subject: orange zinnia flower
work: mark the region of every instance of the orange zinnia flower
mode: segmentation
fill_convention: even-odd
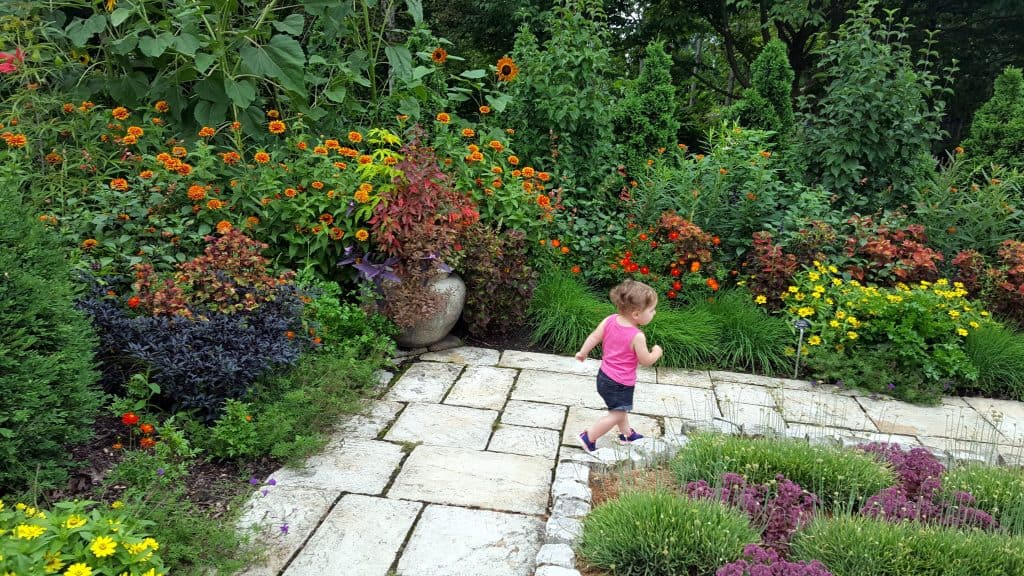
[[[365,203],[369,201],[369,197],[368,193],[362,190],[358,190],[354,193],[353,197],[355,201],[361,203]]]
[[[59,154],[54,151],[52,151],[45,156],[45,160],[48,164],[53,165],[57,165],[63,163],[63,157]]]
[[[267,164],[270,160],[270,155],[264,151],[259,151],[254,156],[254,161],[260,164]]]
[[[329,231],[329,235],[331,239],[335,240],[339,240],[343,238],[344,234],[343,230],[337,227],[332,227]]]
[[[522,173],[523,177],[530,178],[534,177],[535,173],[535,170],[531,167],[525,167],[522,169]]]
[[[209,210],[218,210],[224,207],[224,203],[217,199],[210,199],[206,205]]]
[[[323,182],[319,181],[314,181],[311,183],[311,187],[318,190],[322,189],[324,186]]]
[[[152,170],[144,170],[138,175],[143,179],[148,179],[152,178],[154,174]]]
[[[475,131],[471,128],[466,128],[462,129],[461,133],[463,137],[471,138],[475,136]]]
[[[436,120],[444,124],[448,124],[450,121],[450,115],[445,112],[441,112],[436,115]]]
[[[266,111],[266,116],[271,119],[276,119],[280,117],[280,114],[278,110],[274,109],[271,109]]]
[[[223,220],[217,223],[216,228],[217,233],[221,234],[225,234],[229,232],[232,228],[232,224],[227,220]]]
[[[358,159],[358,163],[364,165],[372,164],[373,160],[371,156],[367,155],[361,155]]]
[[[719,290],[719,285],[716,279],[714,278],[708,278],[705,283],[708,287],[712,289],[712,291],[716,291]]]
[[[513,80],[518,75],[519,70],[513,59],[507,56],[503,56],[497,63],[497,76],[499,81],[507,82]]]
[[[284,195],[289,198],[294,198],[297,194],[297,190],[294,188],[289,187],[284,190]]]
[[[127,180],[123,178],[115,178],[109,182],[109,188],[120,191],[124,191],[128,190],[129,186]]]
[[[252,228],[256,226],[260,223],[260,219],[255,216],[250,216],[246,218],[246,227]]]
[[[139,440],[139,447],[145,449],[151,448],[155,446],[156,442],[153,438],[149,437],[144,437]]]
[[[154,105],[154,110],[160,113],[167,113],[170,109],[169,104],[165,101],[161,100],[156,102]]]
[[[359,229],[355,234],[356,239],[361,242],[367,240],[370,234],[364,229]]]
[[[482,114],[488,114],[491,112],[491,108],[487,105],[483,105],[479,107],[479,112]]]
[[[431,59],[434,63],[439,65],[444,64],[447,59],[448,54],[444,48],[438,47],[433,50],[431,54]]]
[[[313,152],[316,155],[324,155],[324,156],[328,155],[329,151],[325,146],[315,146]]]
[[[495,140],[491,140],[487,145],[497,152],[503,151],[504,147],[500,141]]]
[[[172,155],[179,158],[185,157],[188,153],[187,149],[183,147],[179,146],[173,146],[171,152]]]
[[[510,164],[514,166],[519,164],[519,159],[518,157],[514,155],[510,155],[508,158],[509,165]]]
[[[279,120],[273,120],[268,125],[268,132],[275,134],[283,134],[286,130],[286,124]]]
[[[144,131],[141,127],[135,126],[131,126],[127,128],[126,133],[131,136],[140,137],[144,135]]]
[[[229,151],[220,154],[225,165],[233,165],[237,163],[241,160],[241,156],[237,152],[233,151]]]
[[[89,250],[94,248],[100,243],[96,239],[90,238],[83,241],[81,245],[82,249]]]
[[[357,131],[350,131],[347,136],[349,141],[353,143],[358,143],[362,142],[363,138],[362,134]]]
[[[118,107],[114,108],[111,112],[112,116],[116,119],[122,121],[128,118],[130,114],[126,107]]]
[[[319,221],[327,225],[333,224],[334,220],[334,216],[328,213],[324,213],[319,217]]]
[[[578,274],[581,272],[581,268],[579,265],[575,265],[571,268],[571,272],[574,274]]]
[[[211,137],[215,135],[215,129],[208,126],[204,126],[199,130],[198,135],[200,137]]]
[[[699,271],[701,267],[701,263],[699,261],[695,261],[691,263],[690,269],[691,273],[695,273]]]
[[[195,201],[199,201],[205,198],[206,192],[206,187],[199,185],[193,185],[188,188],[187,195],[190,200]]]
[[[545,208],[550,207],[550,199],[547,195],[541,194],[537,196],[537,204]],[[558,241],[553,241],[553,245],[558,246],[554,242]]]

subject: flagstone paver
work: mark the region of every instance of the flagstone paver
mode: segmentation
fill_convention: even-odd
[[[396,442],[410,442],[441,446],[462,447],[477,450],[485,449],[491,434],[493,425],[498,415],[496,411],[438,404],[428,404],[412,403],[404,410],[385,436],[385,440]]]
[[[857,400],[882,432],[911,435],[922,435],[936,437],[956,437],[980,441],[994,442],[1001,437],[998,430],[965,402],[947,401],[938,406],[918,406],[891,399],[875,399],[858,396]]]
[[[516,370],[487,366],[469,366],[458,379],[445,399],[443,403],[448,404],[500,410],[504,405],[514,381],[516,374]]]
[[[542,514],[546,511],[553,461],[547,458],[478,451],[470,449],[435,446],[417,446],[404,464],[401,471],[388,492],[388,497],[422,501],[434,503],[477,507],[529,514]]]
[[[567,356],[460,346],[452,340],[453,348],[416,351],[402,360],[412,363],[398,379],[382,374],[382,398],[368,402],[362,412],[339,423],[323,452],[308,459],[304,467],[278,469],[248,502],[237,529],[259,528],[254,535],[267,551],[264,561],[243,571],[243,576],[302,576],[325,573],[359,576],[460,576],[474,574],[529,576],[559,569],[577,575],[570,567],[536,566],[541,545],[571,545],[580,533],[578,517],[589,509],[584,480],[578,487],[563,479],[551,486],[557,468],[607,466],[615,462],[644,466],[663,451],[684,446],[692,429],[800,438],[814,442],[850,446],[868,442],[894,442],[907,447],[922,446],[945,459],[1024,465],[1024,402],[948,397],[935,407],[917,406],[852,390],[791,379],[713,371],[641,368],[629,423],[649,439],[627,446],[618,445],[616,429],[601,437],[595,455],[578,448],[577,434],[608,412],[594,386],[599,360],[580,362]]]
[[[463,369],[462,365],[446,363],[420,362],[412,365],[397,381],[385,397],[386,399],[404,402],[439,402],[443,397]]]
[[[285,572],[283,576],[319,576],[325,574],[344,574],[348,576],[386,576],[419,511],[424,505],[420,503],[350,494],[340,500]]]
[[[302,468],[284,468],[276,472],[274,476],[279,486],[298,486],[333,491],[335,495],[345,492],[376,495],[381,494],[404,456],[400,445],[373,440],[350,439],[339,443],[329,444],[322,453],[310,457]]]
[[[488,451],[533,456],[540,456],[550,459],[554,459],[557,453],[559,442],[559,435],[558,431],[548,429],[503,425],[496,429],[487,448]]]
[[[529,576],[533,573],[535,560],[541,546],[544,524],[539,518],[485,510],[472,510],[456,507],[431,505],[426,508],[405,549],[396,571],[403,576],[476,576],[484,574],[491,576]]]
[[[456,364],[479,365],[494,366],[498,364],[501,354],[498,350],[467,346],[463,346],[436,352],[431,352],[421,355],[420,359],[424,361],[444,362],[448,362]]]
[[[561,430],[565,420],[566,406],[514,400],[509,400],[506,404],[500,420],[505,424],[546,428]]]

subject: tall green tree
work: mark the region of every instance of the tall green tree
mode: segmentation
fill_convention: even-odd
[[[785,54],[785,47],[781,41],[772,40],[765,47],[752,66],[751,88],[744,90],[743,97],[730,111],[744,126],[775,132],[777,141],[781,142],[787,139],[794,126],[794,116],[790,92],[794,76]]]
[[[665,51],[663,42],[652,42],[647,47],[640,74],[637,78],[628,82],[623,97],[618,100],[615,107],[615,140],[620,151],[619,156],[625,159],[627,166],[634,172],[640,168],[643,162],[658,150],[675,146],[680,125],[677,115],[676,90],[671,77],[671,59]]]
[[[1024,170],[1024,77],[1020,68],[1008,67],[995,81],[993,96],[979,108],[974,118],[969,138],[963,143],[976,164],[984,167],[992,163]]]

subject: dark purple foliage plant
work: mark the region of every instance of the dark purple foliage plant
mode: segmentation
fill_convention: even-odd
[[[782,559],[776,550],[756,545],[749,545],[744,548],[743,559],[727,564],[718,569],[715,576],[832,576],[824,564],[817,560],[809,562],[792,562]]]

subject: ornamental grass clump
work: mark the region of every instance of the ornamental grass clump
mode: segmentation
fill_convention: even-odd
[[[968,465],[948,470],[942,477],[942,499],[951,499],[961,492],[969,491],[973,499],[973,506],[989,513],[997,519],[1003,532],[1014,535],[1024,535],[1024,471],[1017,469],[978,465]]]
[[[793,360],[785,355],[786,348],[794,342],[793,330],[779,317],[771,316],[757,306],[745,290],[727,290],[705,303],[699,303],[694,310],[709,313],[720,327],[719,337],[716,353],[715,365],[720,368],[771,375],[783,370],[788,371],[792,369]]]
[[[591,566],[603,569],[614,576],[672,576],[680,574],[711,574],[718,567],[738,559],[745,546],[758,542],[758,532],[749,525],[748,517],[742,512],[716,502],[689,499],[664,491],[651,492],[628,492],[618,498],[596,508],[585,518],[579,551],[581,558]]]
[[[44,511],[23,503],[11,504],[0,500],[0,574],[52,574],[61,573],[67,576],[88,576],[92,574],[136,574],[144,576],[163,576],[165,568],[159,553],[160,543],[145,532],[146,522],[139,521],[117,502],[107,508],[90,501],[57,502],[52,510]]]
[[[958,530],[906,522],[895,523],[842,515],[831,518],[818,517],[794,535],[789,556],[790,561],[822,561],[834,576],[1016,576],[1024,573],[1024,538],[976,531],[965,532]]]
[[[892,470],[867,455],[823,446],[813,446],[802,440],[758,438],[753,439],[711,434],[698,434],[691,437],[689,443],[680,451],[670,465],[681,487],[689,482],[721,477],[725,472],[733,472],[744,477],[747,483],[766,483],[774,480],[777,474],[781,474],[817,496],[819,506],[826,510],[847,509],[859,510],[868,497],[896,483],[896,476]]]

